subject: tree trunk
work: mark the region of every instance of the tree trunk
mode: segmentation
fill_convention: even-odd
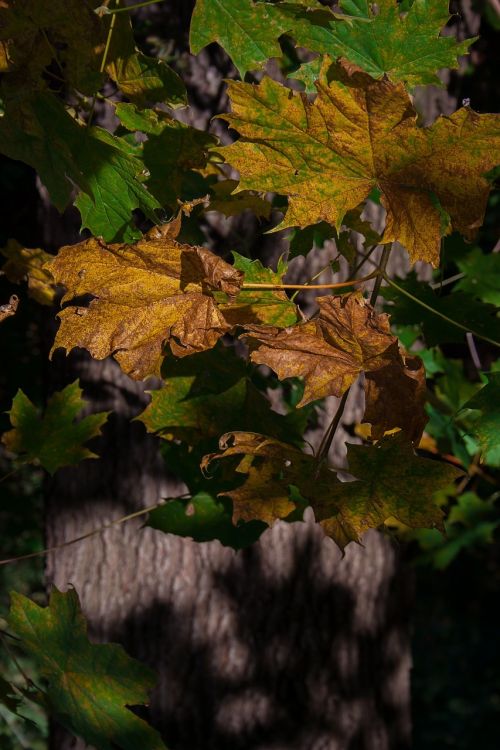
[[[159,673],[159,683],[153,695],[150,716],[171,750],[338,750],[352,749],[385,750],[410,747],[409,685],[410,651],[408,624],[411,595],[395,546],[376,531],[366,534],[363,547],[349,545],[344,556],[310,519],[307,523],[275,524],[254,547],[236,554],[217,543],[200,544],[128,523],[49,556],[46,579],[64,589],[73,583],[80,594],[93,638],[122,641],[129,652],[150,664]],[[169,493],[153,438],[146,436],[140,423],[128,428],[125,422],[141,399],[137,388],[109,361],[103,365],[81,361],[82,379],[88,392],[99,388],[95,409],[114,407],[120,413],[107,433],[103,459],[60,472],[50,488],[47,509],[48,545],[58,544]],[[55,729],[51,744],[52,750],[86,747]]]

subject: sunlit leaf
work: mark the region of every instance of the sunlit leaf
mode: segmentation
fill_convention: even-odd
[[[339,4],[347,14],[359,20],[343,22],[334,17],[329,18],[324,14],[304,13],[291,26],[290,33],[299,45],[334,58],[343,57],[378,79],[384,76],[395,82],[401,81],[410,87],[428,84],[443,85],[436,73],[443,68],[456,68],[459,64],[457,58],[466,54],[474,38],[459,42],[452,36],[440,36],[450,17],[447,0],[414,0],[409,8],[402,12],[397,0],[380,0],[375,4],[362,0],[356,5],[348,0]],[[317,63],[308,63],[309,69],[303,72],[302,78],[310,85]],[[296,79],[302,76],[293,74]]]
[[[299,318],[297,307],[289,298],[284,291],[266,289],[247,290],[243,289],[233,301],[224,303],[222,299],[219,299],[221,309],[227,321],[233,326],[260,323],[268,324],[281,328],[293,325]],[[276,272],[263,266],[260,260],[251,261],[233,250],[234,266],[244,274],[244,283],[249,284],[281,284],[287,269],[287,264],[280,258]]]
[[[351,541],[357,541],[368,528],[376,528],[392,517],[413,528],[441,526],[443,514],[433,498],[436,492],[449,486],[462,473],[449,464],[418,457],[405,439],[400,436],[384,440],[375,446],[348,446],[349,472],[358,479],[352,482],[339,482],[334,472],[323,465],[319,466],[313,456],[302,453],[292,446],[255,433],[236,433],[225,434],[220,441],[220,453],[205,456],[202,467],[211,469],[213,464],[234,457],[242,457],[235,470],[235,480],[243,476],[245,480],[233,489],[222,491],[233,500],[233,519],[261,519],[270,525],[279,518],[286,518],[295,507],[290,488],[294,485],[313,508],[316,518],[325,531],[342,549]]]
[[[396,338],[391,334],[387,315],[377,313],[358,292],[337,297],[321,297],[316,300],[320,307],[318,315],[307,322],[283,330],[267,326],[246,326],[245,339],[250,348],[252,362],[269,366],[275,371],[280,379],[291,377],[303,377],[305,384],[304,395],[299,405],[330,395],[341,396],[363,371],[368,372],[392,365],[402,366]]]
[[[19,298],[15,295],[11,295],[11,296],[8,302],[0,305],[0,323],[12,316],[16,313],[18,306],[19,302]]]
[[[175,355],[180,357],[211,348],[230,327],[219,310],[212,295],[213,290],[223,291],[232,295],[238,294],[242,273],[205,248],[179,244],[175,239],[178,228],[175,223],[153,231],[151,235],[131,246],[107,245],[93,238],[73,246],[62,247],[50,267],[55,279],[67,289],[62,302],[90,294],[94,297],[87,308],[78,304],[64,307],[59,314],[61,324],[52,350],[61,347],[69,351],[76,346],[86,348],[97,360],[113,355],[127,374],[137,379],[159,374],[166,344]]]
[[[491,185],[483,175],[498,161],[499,115],[479,115],[465,106],[449,117],[440,117],[429,129],[416,126],[416,113],[402,84],[395,85],[385,79],[377,81],[353,66],[325,63],[317,85],[318,95],[313,103],[303,94],[294,93],[266,76],[258,86],[230,81],[229,86],[233,114],[222,116],[243,138],[219,151],[241,174],[240,189],[270,190],[288,196],[289,206],[281,228],[296,226],[303,227],[325,220],[339,229],[347,212],[357,207],[377,187],[381,192],[381,201],[387,212],[383,242],[399,241],[408,251],[412,261],[425,260],[435,265],[439,264],[441,235],[449,229],[443,219],[471,240],[481,223]]]
[[[130,19],[127,14],[123,13],[117,15],[107,56],[107,72],[128,99],[139,106],[145,106],[149,104],[162,103],[174,108],[187,105],[187,96],[184,84],[180,77],[163,60],[146,56],[136,48]]]

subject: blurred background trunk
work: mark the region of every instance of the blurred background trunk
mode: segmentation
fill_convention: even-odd
[[[349,545],[344,558],[309,517],[305,523],[277,523],[251,548],[237,554],[216,542],[201,544],[141,527],[141,521],[130,522],[48,556],[47,583],[78,589],[92,638],[120,641],[130,653],[150,664],[160,676],[148,714],[171,750],[403,750],[410,747],[410,621],[413,579],[400,560],[400,550],[386,537],[372,530],[363,539],[364,546]],[[114,410],[99,449],[101,459],[58,472],[46,491],[46,540],[48,547],[62,543],[175,492],[175,482],[167,476],[156,438],[146,434],[142,424],[129,422],[148,402],[142,385],[127,378],[112,361],[96,362],[81,352],[55,359],[51,387],[59,387],[79,376],[91,411]],[[194,125],[205,128],[213,114],[226,108],[221,80],[233,74],[230,63],[219,49],[202,52],[187,71]],[[178,66],[186,65],[186,35],[192,3],[179,0],[139,12],[139,21],[147,17],[156,35],[175,40]],[[252,219],[214,222],[205,229],[212,247],[223,251],[236,246],[237,238],[251,235]],[[458,87],[451,81],[450,92],[435,90],[417,100],[426,120],[456,107]],[[74,225],[64,226],[45,202],[42,217],[45,247],[75,241]],[[85,745],[54,726],[50,738],[50,750],[81,750]],[[344,424],[353,424],[360,417],[362,402],[354,390],[344,416]],[[316,443],[337,406],[332,398],[321,418],[318,434],[307,436]],[[292,272],[296,279],[310,277],[314,267],[304,262]],[[260,238],[261,257],[272,256],[270,238]],[[467,9],[467,33],[474,33],[474,15]],[[347,436],[341,429],[333,451],[339,461],[339,445]],[[321,252],[320,261],[332,254],[332,246]],[[402,254],[393,261],[403,268]]]

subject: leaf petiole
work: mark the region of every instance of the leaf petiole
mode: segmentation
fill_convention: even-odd
[[[288,289],[313,291],[317,289],[333,289],[346,287],[365,282],[379,276],[379,271],[377,271],[359,279],[352,279],[341,282],[326,284],[313,285],[311,284],[282,284],[254,283],[242,284],[242,289],[245,290],[259,289],[270,290],[277,290]]]

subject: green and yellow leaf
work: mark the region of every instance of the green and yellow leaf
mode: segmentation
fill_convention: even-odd
[[[53,588],[48,607],[40,607],[22,594],[12,593],[8,625],[20,640],[19,645],[35,662],[47,684],[46,693],[50,708],[59,722],[70,731],[98,750],[111,750],[116,747],[126,750],[165,750],[165,746],[157,732],[130,710],[130,706],[148,704],[148,694],[155,684],[155,674],[146,666],[128,656],[122,646],[114,644],[95,645],[88,640],[86,622],[81,611],[78,595],[73,589],[63,593]]]
[[[377,81],[346,62],[330,65],[327,60],[317,83],[318,98],[311,103],[305,94],[294,93],[266,76],[259,86],[230,81],[229,88],[233,114],[221,116],[243,137],[219,152],[241,173],[240,188],[275,191],[289,198],[289,207],[281,228],[295,226],[304,227],[325,220],[339,229],[346,214],[366,199],[374,188],[381,190],[381,201],[387,212],[383,243],[398,241],[408,250],[412,262],[423,260],[438,266],[442,233],[452,227],[471,240],[482,222],[491,184],[483,175],[497,164],[500,151],[500,117],[496,115],[479,115],[465,106],[449,117],[440,117],[431,127],[423,128],[416,125],[417,115],[402,84],[393,84],[385,79]],[[443,217],[447,217],[448,226],[443,226]]]

